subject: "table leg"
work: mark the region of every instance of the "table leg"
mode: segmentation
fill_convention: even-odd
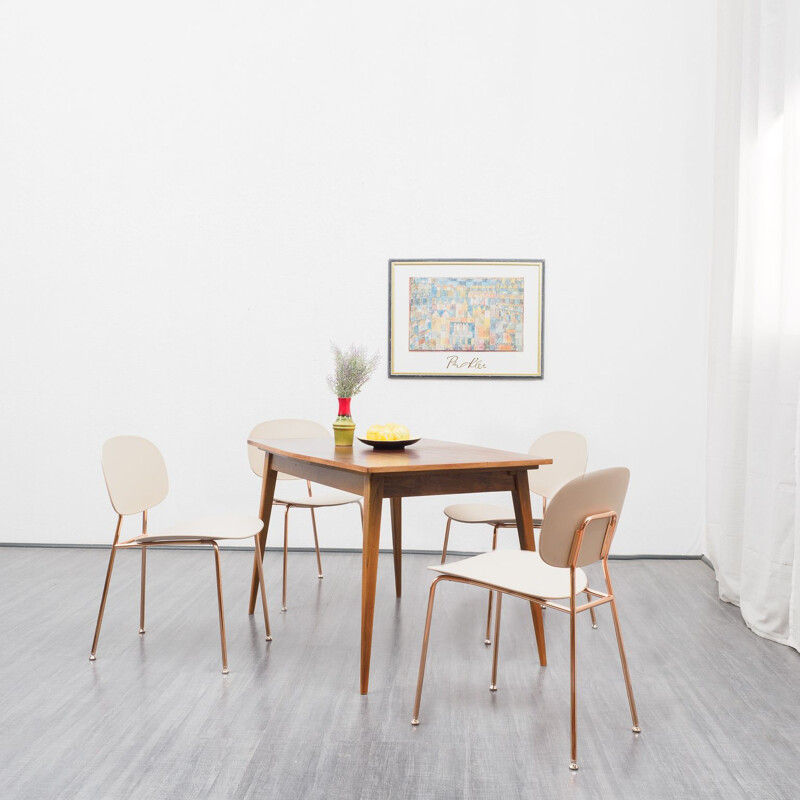
[[[394,497],[390,499],[391,515],[391,521],[393,548],[394,566],[396,597],[400,598],[402,594],[402,528],[401,497]]]
[[[533,531],[531,502],[528,478],[526,469],[515,473],[515,487],[512,493],[520,545],[521,549],[536,550]],[[540,662],[541,667],[547,665],[545,638],[542,609],[539,603],[531,602],[530,606]]]
[[[258,545],[255,551],[254,558],[259,558],[263,561],[264,554],[277,477],[277,473],[272,467],[272,461],[273,457],[271,453],[265,453],[265,459],[262,480],[262,487],[259,512],[259,516],[263,523],[263,528],[258,537]],[[253,615],[259,588],[258,566],[254,561],[248,613]]]
[[[362,566],[361,642],[360,694],[367,694],[368,690],[372,635],[376,589],[382,501],[383,497],[383,480],[378,476],[367,476],[364,485],[364,520]]]

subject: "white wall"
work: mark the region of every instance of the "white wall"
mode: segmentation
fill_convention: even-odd
[[[107,543],[115,525],[99,469],[99,447],[108,436],[133,432],[157,441],[171,470],[172,493],[151,523],[166,523],[196,511],[257,510],[259,487],[246,462],[244,442],[251,425],[263,419],[293,415],[332,422],[337,404],[323,380],[330,367],[329,341],[367,343],[382,351],[381,372],[352,403],[358,429],[393,418],[419,435],[523,451],[536,436],[551,429],[580,429],[590,440],[590,468],[628,464],[634,476],[616,547],[618,553],[700,553],[703,522],[707,273],[710,261],[715,3],[681,0],[671,3],[424,0],[417,2],[107,2],[32,0],[0,8],[0,239],[1,542]],[[546,259],[545,378],[541,381],[390,380],[385,374],[388,258],[542,258]],[[405,546],[434,549],[441,543],[444,498],[405,501]],[[321,519],[324,545],[359,545],[355,511],[341,508]],[[463,527],[454,547],[485,547],[488,537]],[[295,544],[310,545],[309,527],[302,523]]]

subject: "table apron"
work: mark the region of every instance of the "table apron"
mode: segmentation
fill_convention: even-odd
[[[272,465],[275,470],[324,485],[363,496],[364,492],[365,474],[352,472],[347,470],[316,464],[282,455],[273,454]]]
[[[382,482],[382,496],[387,498],[501,491],[513,491],[515,484],[515,475],[533,467],[518,470],[505,468],[484,469],[472,467],[457,469],[451,468],[442,471],[430,470],[394,474],[385,472],[373,473],[370,479]],[[363,496],[366,483],[370,478],[368,474],[313,463],[274,453],[272,460],[272,469],[317,483]]]
[[[488,470],[471,468],[454,471],[406,473],[397,475],[383,474],[383,496],[388,498],[399,497],[440,495],[500,491],[512,491],[515,486],[515,470],[501,469]]]

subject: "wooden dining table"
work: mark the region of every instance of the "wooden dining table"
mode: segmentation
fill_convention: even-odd
[[[260,516],[264,524],[255,557],[263,559],[277,476],[280,472],[363,496],[364,514],[362,565],[360,693],[368,693],[382,505],[383,498],[390,499],[390,509],[396,595],[400,599],[402,591],[402,523],[401,502],[404,497],[504,491],[511,492],[521,549],[535,550],[528,471],[552,463],[551,459],[533,458],[527,455],[465,444],[425,439],[401,450],[380,450],[358,443],[350,447],[336,447],[333,438],[251,439],[247,443],[264,452],[265,461],[260,502]],[[546,666],[546,651],[541,605],[531,602],[531,611],[540,663]],[[254,565],[248,613],[254,613],[258,589],[257,571]]]

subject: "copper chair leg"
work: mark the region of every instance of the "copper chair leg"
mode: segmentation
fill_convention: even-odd
[[[287,505],[285,514],[284,527],[283,567],[282,586],[282,605],[281,609],[283,613],[287,610],[287,606],[286,602],[287,598],[287,577],[288,555],[288,523],[290,506]]]
[[[596,619],[595,610],[593,606],[589,609],[590,611],[591,623],[593,629],[597,629],[597,623]],[[588,601],[591,602],[591,595],[587,590],[585,593]]]
[[[262,600],[262,606],[264,618],[266,635],[266,641],[272,641],[268,613],[265,590],[265,585],[263,571],[263,565],[259,556],[259,538],[257,534],[254,538],[255,542],[254,558],[258,574]]]
[[[489,647],[492,644],[490,630],[491,632],[491,627],[493,603],[494,592],[490,590],[489,594],[486,629],[484,644]]]
[[[630,708],[632,723],[632,731],[635,733],[640,733],[641,729],[639,725],[638,717],[628,667],[617,614],[616,604],[614,600],[610,602],[612,613],[612,617],[614,622],[620,657]]]
[[[223,599],[221,581],[221,568],[219,547],[215,541],[212,544],[214,550],[218,601],[220,630],[222,657],[223,666],[222,671],[223,674],[228,674],[227,652],[224,616]]]
[[[311,512],[312,526],[315,544],[316,556],[318,568],[318,578],[320,579],[324,578],[322,570],[320,553],[314,509],[312,507],[309,512]]]
[[[115,559],[117,541],[118,541],[122,523],[122,517],[120,514],[118,521],[109,559],[101,600],[92,646],[89,659],[91,661],[96,660],[96,652],[110,583],[111,576]]]
[[[497,592],[497,602],[495,616],[495,626],[494,647],[492,669],[492,675],[490,687],[491,691],[497,691],[497,675],[499,648],[499,637],[501,614],[502,592]]]
[[[431,586],[429,594],[429,601],[427,613],[421,654],[417,688],[416,691],[414,708],[411,725],[419,725],[419,713],[428,646],[435,593],[435,589],[442,577],[435,578]]]
[[[141,635],[145,634],[145,596],[146,574],[146,547],[142,545],[141,570],[140,603],[140,617],[139,634]]]
[[[628,668],[615,600],[609,571],[607,561],[604,559],[603,564],[604,575],[608,591],[612,598],[610,603],[620,657],[629,703],[632,721],[632,731],[637,734],[641,732]]]
[[[487,620],[486,633],[484,643],[487,647],[491,645],[491,634],[490,636],[492,613],[493,595],[494,593],[490,590],[489,595],[487,615]],[[498,525],[493,526],[493,532],[492,551],[496,549]]]
[[[447,551],[450,529],[451,524],[452,520],[448,516],[447,520],[445,533],[442,552],[441,565],[445,563]]]
[[[629,704],[632,722],[632,731],[637,734],[641,732],[628,667],[619,622],[615,599],[610,602],[622,668]]]
[[[578,770],[577,755],[577,720],[576,697],[576,607],[575,584],[575,569],[571,566],[570,571],[571,588],[570,593],[570,691],[571,723],[571,755],[570,770]]]

